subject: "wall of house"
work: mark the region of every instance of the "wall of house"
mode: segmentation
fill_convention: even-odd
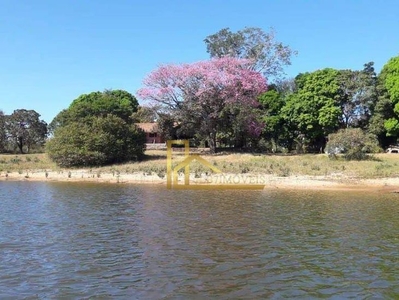
[[[163,143],[165,142],[162,138],[159,133],[148,133],[147,131],[146,136],[146,143],[150,144],[155,143]]]

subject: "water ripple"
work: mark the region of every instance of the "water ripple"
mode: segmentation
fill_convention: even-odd
[[[0,299],[23,299],[60,298],[99,299],[120,297],[124,299],[270,299],[293,298],[305,299],[332,298],[399,298],[399,269],[397,261],[399,218],[399,197],[391,194],[384,195],[341,192],[275,191],[172,191],[156,186],[145,186],[12,182],[0,182]]]

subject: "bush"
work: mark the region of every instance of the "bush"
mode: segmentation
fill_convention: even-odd
[[[134,125],[130,125],[120,118],[113,115],[109,115],[105,117],[95,117],[89,120],[85,118],[85,123],[79,122],[73,122],[61,127],[57,128],[54,133],[54,137],[47,142],[46,149],[50,158],[62,167],[81,166],[95,166],[142,159],[145,148],[145,135],[143,131],[139,129]]]
[[[364,160],[369,158],[368,153],[373,153],[381,151],[376,136],[369,134],[364,133],[361,129],[357,128],[349,128],[340,130],[336,133],[330,134],[328,137],[328,141],[326,147],[326,151],[329,155],[334,156],[335,154],[342,153],[344,158],[348,160]]]

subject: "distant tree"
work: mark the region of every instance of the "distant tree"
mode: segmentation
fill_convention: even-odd
[[[229,28],[222,29],[216,33],[206,37],[204,41],[207,47],[207,51],[212,58],[219,58],[227,56],[231,57],[249,59],[253,62],[250,67],[254,70],[261,72],[267,77],[273,77],[281,75],[283,71],[283,67],[291,64],[291,56],[297,54],[291,48],[275,40],[275,33],[272,28],[269,33],[264,32],[261,28],[249,27],[243,29],[236,32],[231,32]]]
[[[42,146],[45,142],[47,135],[47,123],[40,119],[40,114],[33,110],[19,109],[14,111],[11,115],[6,117],[5,124],[6,133],[8,138],[12,145],[13,145],[19,149],[20,153],[29,152],[33,146]]]
[[[152,101],[160,105],[162,110],[173,116],[173,121],[187,132],[193,129],[201,136],[209,142],[211,152],[215,152],[217,135],[226,124],[222,123],[227,119],[222,117],[225,110],[237,104],[243,109],[247,107],[255,107],[259,105],[257,99],[258,95],[266,90],[266,81],[258,72],[247,69],[251,61],[235,58],[226,57],[190,64],[161,66],[148,75],[144,81],[144,87],[137,92],[142,99]],[[247,116],[241,126],[246,129],[248,134],[259,134],[261,130],[260,124],[255,124],[253,116]]]

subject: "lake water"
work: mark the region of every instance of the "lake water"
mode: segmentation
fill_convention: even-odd
[[[29,182],[0,182],[0,299],[225,299],[340,298],[399,299],[399,194],[379,193],[308,191],[179,191],[168,190],[163,186],[154,186]]]

